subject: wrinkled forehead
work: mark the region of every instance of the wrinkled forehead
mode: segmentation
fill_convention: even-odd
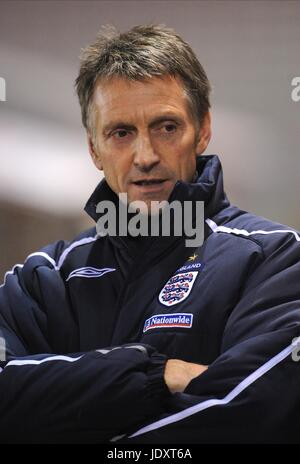
[[[115,118],[131,118],[140,115],[152,117],[157,113],[170,111],[177,112],[183,117],[187,117],[189,113],[189,101],[185,90],[180,78],[168,75],[166,76],[154,77],[137,81],[118,77],[102,79],[96,83],[93,96],[93,107],[97,114],[97,119],[100,117],[101,122],[107,123],[108,119]]]

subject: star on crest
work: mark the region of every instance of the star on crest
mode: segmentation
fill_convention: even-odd
[[[196,259],[198,255],[194,253],[194,255],[190,256],[188,259],[189,262],[194,261],[196,260],[194,259]]]

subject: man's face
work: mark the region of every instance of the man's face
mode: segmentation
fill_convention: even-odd
[[[107,183],[116,194],[127,193],[129,203],[136,200],[145,201],[149,209],[150,201],[158,201],[167,200],[177,180],[191,181],[195,173],[196,165],[196,155],[204,151],[210,139],[210,118],[208,113],[201,127],[196,128],[181,81],[177,78],[165,76],[161,78],[157,77],[141,81],[132,81],[122,78],[114,78],[108,81],[101,81],[97,83],[94,94],[94,99],[96,138],[95,144],[88,136],[91,155],[98,169],[103,169]]]

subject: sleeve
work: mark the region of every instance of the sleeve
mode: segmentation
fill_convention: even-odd
[[[191,381],[182,394],[175,394],[169,401],[164,413],[123,439],[123,443],[298,443],[300,424],[300,366],[299,362],[300,308],[300,243],[290,236],[281,240],[266,256],[264,260],[248,278],[239,301],[231,313],[226,325],[222,340],[221,353],[203,374]]]
[[[30,289],[33,284],[24,264],[16,266],[6,277],[5,282],[0,288],[0,443],[102,443],[135,427],[162,411],[164,400],[169,394],[163,379],[163,375],[166,357],[158,353],[150,346],[129,344],[82,353],[54,351],[51,341],[51,329],[49,325],[48,316],[36,298],[32,297]],[[45,259],[55,267],[55,255],[61,246],[57,245],[51,252],[36,254],[30,261],[33,268],[36,262]],[[67,317],[64,308],[58,308],[61,312],[63,317]],[[63,289],[57,288],[55,299]]]

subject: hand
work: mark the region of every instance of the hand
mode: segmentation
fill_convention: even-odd
[[[187,362],[177,359],[169,359],[166,364],[165,369],[164,375],[164,379],[171,393],[183,392],[191,380],[196,377],[203,373],[208,367],[208,366]]]

